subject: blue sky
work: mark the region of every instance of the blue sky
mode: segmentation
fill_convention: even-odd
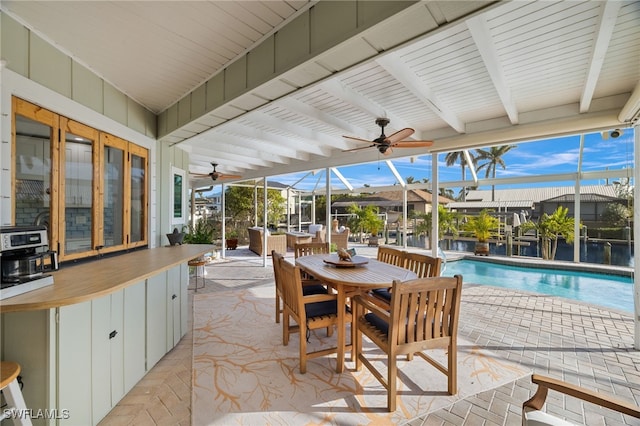
[[[497,177],[515,177],[576,172],[578,162],[580,138],[578,135],[520,143],[503,157],[507,169],[498,168]],[[621,169],[633,166],[633,129],[625,129],[620,138],[603,140],[601,133],[585,134],[584,156],[582,169],[584,172],[609,169]],[[379,162],[339,168],[344,177],[356,188],[369,184],[371,187],[395,184],[395,179],[382,158]],[[413,164],[409,158],[392,161],[402,178],[411,176],[418,181],[432,176],[431,154],[415,158]],[[457,164],[448,168],[445,163],[445,154],[439,154],[439,178],[441,182],[461,179],[461,167]],[[297,173],[269,178],[285,184],[294,184],[307,173]],[[297,189],[309,190],[314,188],[318,181],[318,175],[308,177],[296,186]],[[332,181],[333,188],[345,188],[335,176]],[[324,174],[317,185],[322,189],[325,187]],[[542,183],[534,186],[551,185],[555,183]],[[479,174],[479,178],[484,178],[484,169]],[[584,182],[582,183],[595,184],[599,182]],[[471,177],[467,171],[467,180]]]

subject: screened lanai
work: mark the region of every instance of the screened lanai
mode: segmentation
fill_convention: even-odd
[[[183,151],[191,189],[211,186],[212,162],[220,173],[242,176],[236,181],[342,167],[355,164],[415,157],[429,158],[434,165],[438,154],[553,137],[636,128],[634,144],[639,146],[637,126],[640,107],[640,1],[555,2],[344,1],[194,2],[188,7],[176,2],[1,2],[3,30],[18,36],[2,39],[3,90],[15,87],[21,75],[154,140],[157,187],[175,164],[167,153],[173,150]],[[381,134],[377,118],[388,118],[387,136],[408,127],[415,130],[406,140],[433,141],[430,147],[400,148],[384,153],[348,136],[371,142]],[[155,245],[173,225],[162,219],[151,225]],[[48,106],[29,86],[16,93]],[[26,60],[19,54],[24,49],[47,60],[47,64]],[[430,184],[435,189],[444,184],[432,166]],[[49,73],[49,69],[68,70],[74,81]],[[10,140],[10,126],[3,126],[3,140]],[[75,104],[59,103],[59,107],[71,109]],[[335,191],[358,191],[347,187]],[[584,177],[585,169],[574,171]],[[446,186],[461,187],[447,181]]]

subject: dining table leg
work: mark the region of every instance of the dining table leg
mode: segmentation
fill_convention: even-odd
[[[345,310],[346,302],[345,285],[336,285],[337,297],[337,306],[339,307],[337,315],[338,317],[337,348],[336,373],[342,373],[344,370],[345,351],[346,341],[346,315]]]

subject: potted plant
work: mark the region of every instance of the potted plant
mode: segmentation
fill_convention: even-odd
[[[370,235],[368,239],[368,246],[378,246],[378,236],[380,228],[384,227],[384,222],[378,215],[378,208],[372,205],[368,205],[362,210],[361,221],[361,225],[364,230],[369,232]]]
[[[490,215],[489,210],[483,209],[478,216],[474,216],[468,217],[468,221],[464,226],[464,230],[472,233],[477,240],[474,252],[475,255],[482,255],[489,256],[489,238],[495,234],[495,230],[499,227],[499,222],[497,218]]]
[[[184,226],[183,231],[184,235],[183,240],[184,243],[193,244],[212,244],[214,235],[214,225],[204,219],[198,219],[194,225],[190,226]]]
[[[370,233],[370,235],[368,239],[368,246],[378,246],[379,244],[379,236],[378,236],[380,224],[372,222],[367,227]]]
[[[226,248],[231,250],[235,250],[237,248],[238,242],[238,234],[237,230],[233,229],[226,233]]]

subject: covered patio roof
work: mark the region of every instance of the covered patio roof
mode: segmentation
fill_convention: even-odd
[[[381,157],[375,148],[343,152],[366,144],[342,138],[346,135],[372,140],[381,134],[375,118],[390,118],[387,135],[406,127],[416,129],[413,138],[435,141],[430,148],[395,149],[387,158],[422,155],[630,125],[640,111],[640,1],[572,2],[414,1],[274,1],[264,2],[88,2],[2,1],[1,9],[158,115],[158,138],[161,143],[180,146],[190,153],[189,172],[208,173],[214,161],[223,173],[237,174],[247,179],[374,161]],[[209,186],[211,179],[192,177],[192,187]]]

